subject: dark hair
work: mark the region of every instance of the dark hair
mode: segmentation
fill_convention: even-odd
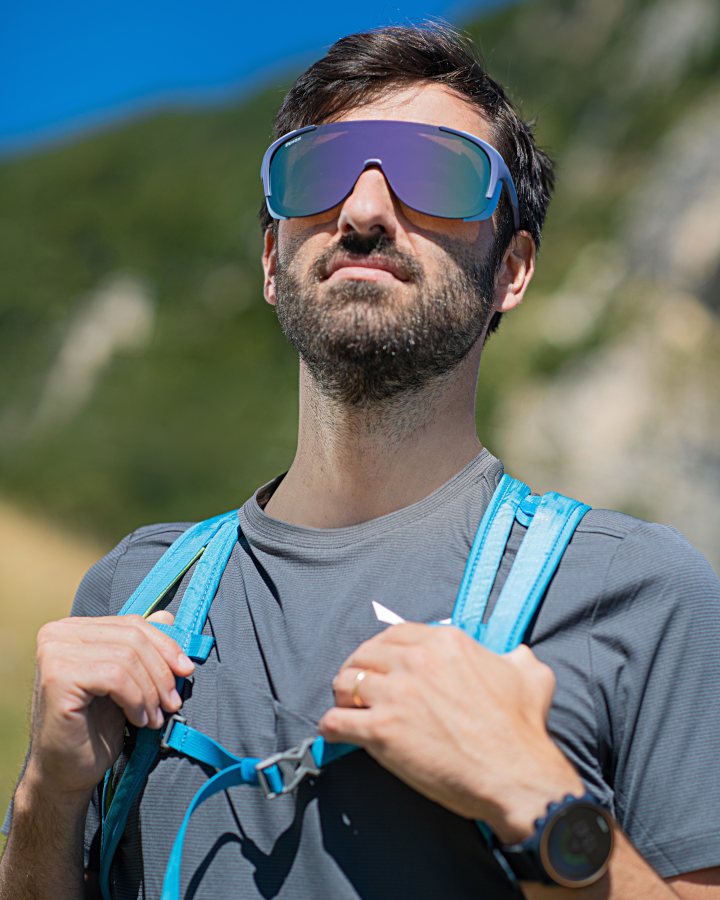
[[[344,37],[331,46],[327,53],[298,78],[287,93],[274,119],[272,139],[306,125],[331,121],[351,109],[371,103],[390,91],[423,82],[432,82],[448,86],[480,109],[492,129],[494,144],[505,159],[514,180],[519,200],[520,228],[529,231],[537,248],[554,183],[552,160],[535,145],[532,124],[523,121],[501,87],[487,72],[483,61],[471,40],[448,24],[433,21],[414,26],[388,26]],[[498,266],[515,230],[510,203],[504,190],[496,214],[497,227],[493,262]],[[273,224],[264,202],[259,213],[263,230]],[[495,312],[488,331],[497,329],[501,314]]]

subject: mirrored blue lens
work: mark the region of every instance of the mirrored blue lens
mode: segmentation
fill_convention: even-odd
[[[486,195],[491,175],[491,161],[481,148],[461,136],[438,131],[414,135],[405,133],[402,140],[394,143],[394,153],[385,170],[389,181],[397,196],[410,207],[430,215],[452,218],[464,218],[479,215],[489,203]]]
[[[362,170],[362,162],[356,152],[358,145],[347,139],[347,132],[335,130],[329,131],[319,129],[299,135],[279,147],[273,156],[270,167],[270,178],[273,208],[280,214],[288,217],[309,215],[329,209],[336,205],[352,190],[352,186]]]
[[[401,201],[411,208],[430,215],[451,218],[467,218],[481,215],[489,202],[486,195],[491,176],[491,162],[482,148],[462,136],[445,132],[436,127],[403,122],[375,120],[338,123],[325,125],[292,137],[275,151],[270,164],[271,205],[277,214],[288,217],[313,215],[332,208],[350,194],[359,176],[368,165],[380,165],[392,189]]]

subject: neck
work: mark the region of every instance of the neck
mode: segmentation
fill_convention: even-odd
[[[480,350],[478,345],[452,373],[411,394],[398,396],[369,408],[344,406],[321,392],[302,362],[300,369],[300,419],[297,451],[291,467],[265,508],[266,514],[292,524],[322,528],[343,527],[381,516],[419,501],[453,477],[483,449],[476,434],[475,393]]]

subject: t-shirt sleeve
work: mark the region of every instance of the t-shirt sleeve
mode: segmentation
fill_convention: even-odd
[[[607,778],[614,791],[617,820],[638,850],[663,878],[720,864],[720,780],[717,761],[720,756],[720,582],[707,561],[674,529],[644,522],[622,540],[609,568],[605,589],[597,603],[591,635],[591,663],[599,728],[598,742],[609,767]]]
[[[119,561],[125,555],[133,535],[129,534],[107,554],[95,563],[87,572],[83,578],[77,590],[72,607],[71,616],[101,616],[110,614],[110,605],[113,581]]]

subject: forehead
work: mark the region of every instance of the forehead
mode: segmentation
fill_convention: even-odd
[[[390,90],[386,95],[365,105],[353,108],[339,115],[335,121],[382,119],[409,121],[432,125],[443,125],[473,134],[491,143],[493,138],[491,126],[482,114],[478,107],[450,88],[440,84],[424,83]]]

